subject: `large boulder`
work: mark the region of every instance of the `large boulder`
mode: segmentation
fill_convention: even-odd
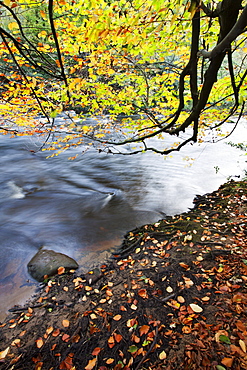
[[[76,261],[70,257],[64,254],[56,252],[55,251],[41,248],[30,261],[28,264],[28,271],[31,276],[35,279],[39,281],[43,281],[45,275],[52,276],[56,274],[59,267],[64,267],[66,271],[73,269],[77,269],[78,265]]]

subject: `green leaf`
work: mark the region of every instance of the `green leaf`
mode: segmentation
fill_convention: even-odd
[[[146,346],[150,344],[152,342],[148,341],[145,340],[142,344],[142,346]]]
[[[221,366],[222,365],[217,365],[216,368],[218,370],[226,370],[225,367]]]
[[[133,353],[135,353],[138,349],[138,347],[134,345],[131,345],[128,350],[128,352]]]
[[[224,335],[220,335],[219,338],[220,341],[227,344],[231,344],[231,342],[228,336]]]
[[[58,112],[55,110],[51,112],[50,115],[51,118],[55,118],[57,116]]]

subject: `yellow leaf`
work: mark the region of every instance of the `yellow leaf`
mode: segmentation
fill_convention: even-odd
[[[17,22],[10,22],[8,25],[8,28],[11,30],[19,28],[18,27],[18,26]]]
[[[165,351],[162,351],[159,355],[159,359],[162,360],[166,359],[167,355]]]
[[[5,358],[9,352],[10,347],[7,347],[5,350],[0,352],[0,360],[5,359]]]
[[[241,346],[242,351],[246,353],[246,345],[244,341],[240,339],[239,342],[240,348]]]

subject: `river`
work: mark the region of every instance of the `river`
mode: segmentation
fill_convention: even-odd
[[[0,321],[4,318],[9,308],[16,304],[22,304],[34,292],[38,285],[27,273],[27,263],[42,245],[56,251],[65,253],[76,260],[80,266],[80,271],[84,271],[98,264],[110,255],[110,251],[121,243],[121,239],[125,232],[143,224],[157,221],[165,215],[174,215],[185,211],[193,205],[193,199],[196,194],[203,194],[215,190],[231,176],[241,176],[245,167],[245,157],[242,152],[226,144],[227,141],[240,142],[246,136],[247,124],[243,119],[232,136],[215,144],[210,143],[213,134],[210,134],[206,143],[202,144],[189,145],[165,160],[163,156],[149,152],[131,156],[111,155],[91,149],[80,155],[73,161],[67,160],[68,156],[80,154],[81,148],[71,150],[53,158],[46,159],[47,152],[34,153],[37,147],[37,139],[33,137],[22,137],[10,139],[5,136],[0,136],[0,163],[1,167],[0,188],[0,248],[1,252],[0,267]],[[233,123],[227,127],[231,130]]]

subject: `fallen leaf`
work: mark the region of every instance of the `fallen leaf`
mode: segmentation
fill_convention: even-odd
[[[138,349],[135,345],[131,345],[128,350],[128,352],[133,353],[135,353]]]
[[[65,327],[69,327],[70,323],[69,320],[65,319],[62,321],[62,325]]]
[[[65,268],[61,266],[61,268],[60,266],[57,270],[57,274],[60,275],[64,273],[65,272]]]
[[[53,338],[54,337],[57,337],[60,333],[60,329],[55,329],[52,333]]]
[[[133,304],[129,307],[133,310],[137,310],[137,306],[134,304]]]
[[[68,342],[70,337],[70,335],[69,335],[65,333],[66,334],[63,334],[61,339],[65,342]]]
[[[36,341],[36,344],[37,348],[41,348],[42,347],[44,343],[42,338],[38,338]]]
[[[114,361],[114,359],[112,358],[108,358],[106,361],[107,364],[112,364]]]
[[[7,347],[6,349],[0,352],[0,360],[6,359],[5,358],[9,352],[10,348],[11,347]]]
[[[179,303],[184,303],[185,301],[184,297],[180,296],[179,297],[178,295],[177,300]]]
[[[142,325],[139,330],[140,335],[142,336],[143,334],[147,334],[150,328],[150,326],[146,325]]]
[[[228,358],[226,357],[222,359],[221,363],[226,366],[229,367],[231,367],[233,363],[234,358]]]
[[[188,326],[183,326],[182,331],[184,334],[187,334],[191,333],[192,329]]]
[[[102,348],[98,347],[95,347],[93,351],[92,350],[92,355],[95,356],[96,356],[101,352]]]
[[[115,315],[115,317],[114,315],[113,320],[118,321],[123,317],[119,314]]]
[[[241,346],[242,351],[246,353],[246,345],[244,341],[240,339],[239,342],[240,348]]]
[[[167,355],[165,351],[162,351],[159,355],[159,359],[162,360],[166,359]]]
[[[144,299],[148,298],[147,290],[145,289],[141,289],[138,291],[138,295]]]
[[[91,370],[95,367],[97,360],[96,356],[95,358],[94,358],[90,360],[89,361],[85,368],[85,370]]]
[[[20,347],[20,339],[18,338],[16,339],[14,339],[11,344],[13,346]]]
[[[52,333],[53,331],[53,327],[51,326],[47,328],[46,331],[47,336],[48,335]]]
[[[189,304],[189,306],[192,310],[193,312],[198,313],[202,312],[203,310],[203,308],[198,305],[191,303],[193,304]]]
[[[115,344],[115,340],[113,336],[110,336],[108,340],[108,346],[111,348],[113,348]]]
[[[117,343],[118,343],[122,340],[122,336],[123,335],[119,334],[114,333],[114,337]]]
[[[180,266],[187,270],[189,269],[189,266],[186,264],[182,262],[178,264],[180,265]]]

